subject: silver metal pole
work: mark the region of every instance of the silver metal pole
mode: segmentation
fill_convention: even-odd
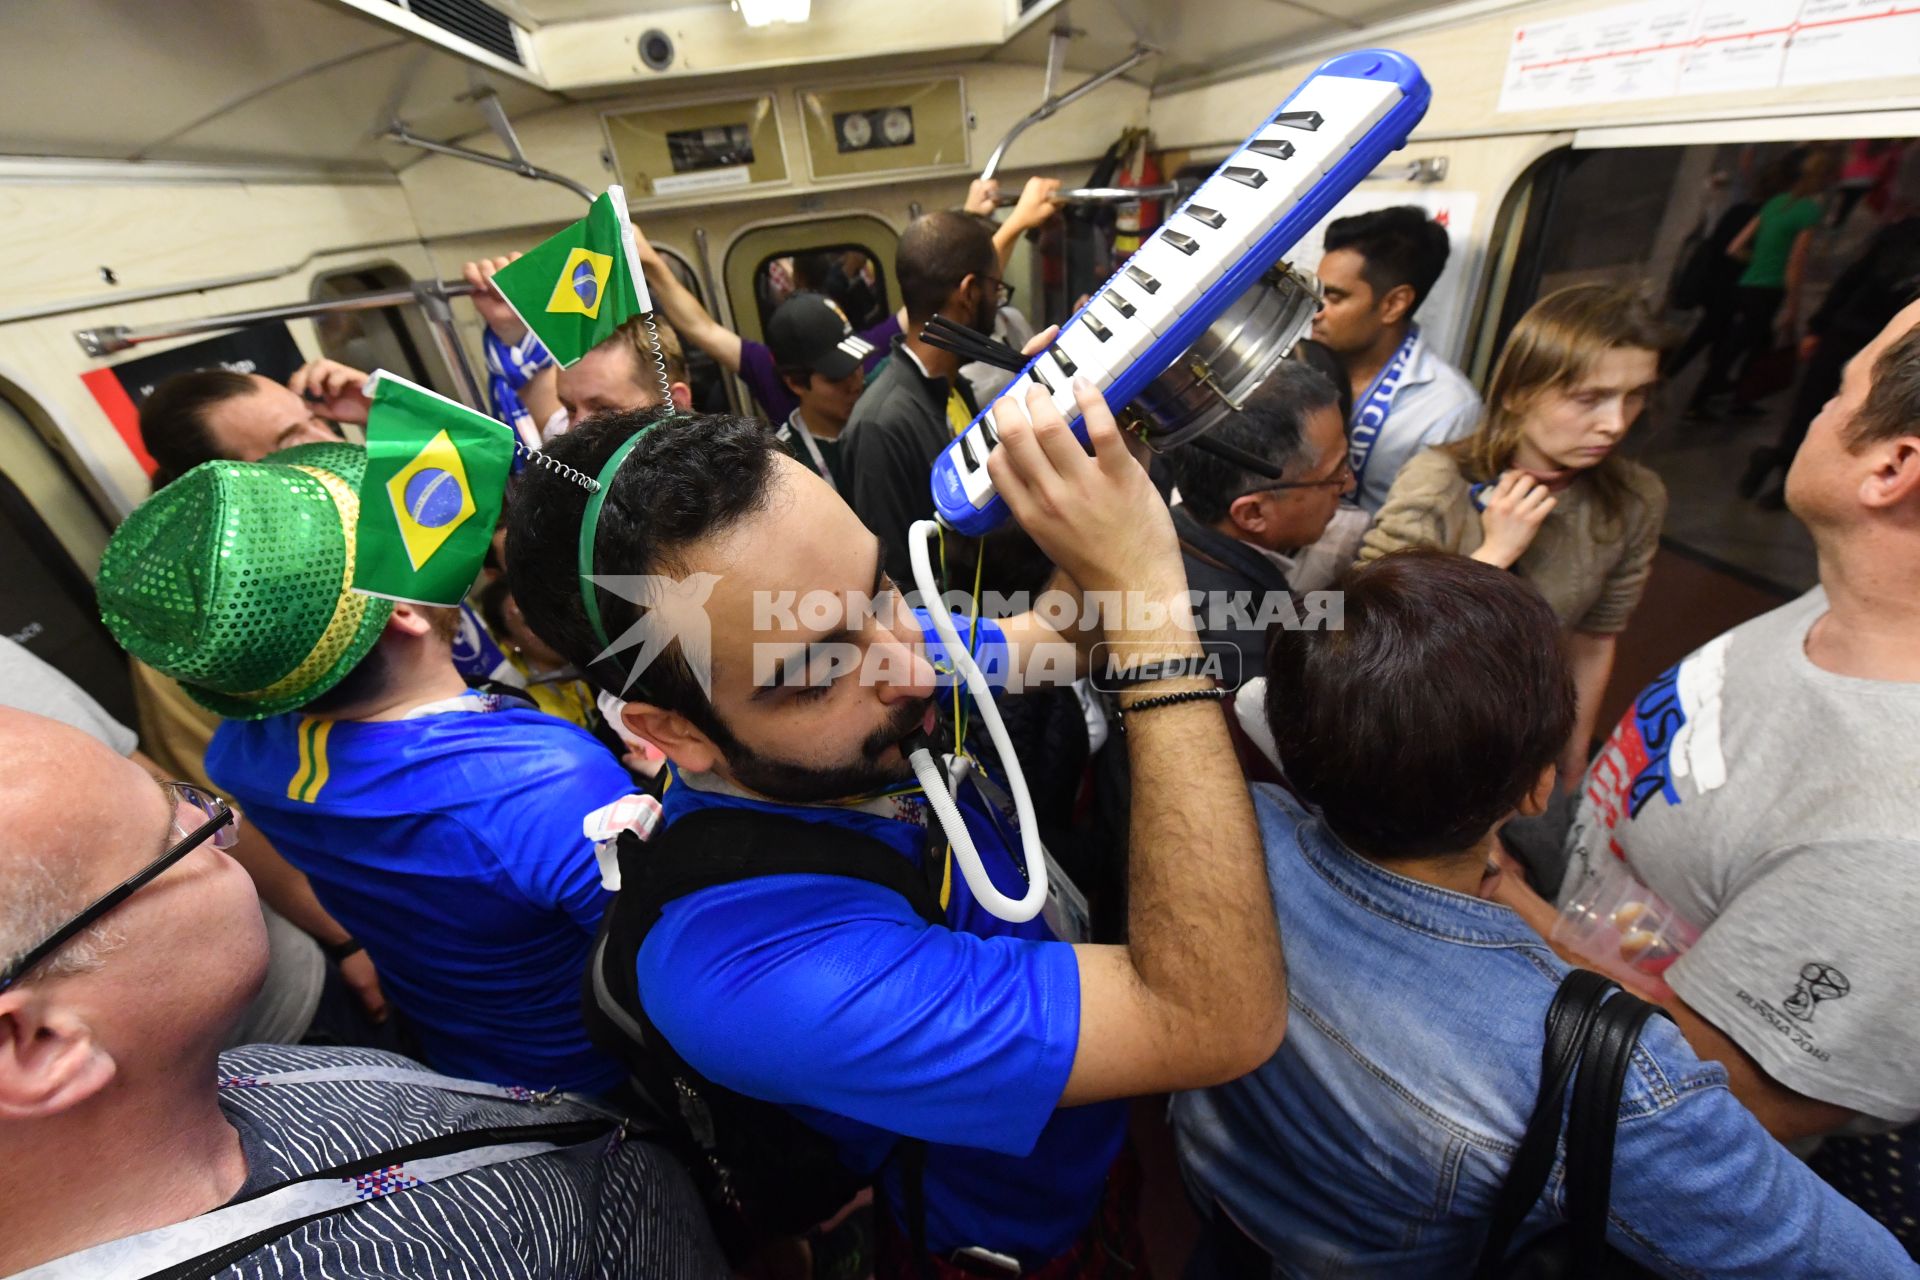
[[[572,178],[538,167],[523,159],[517,160],[497,156],[453,144],[440,143],[413,135],[402,122],[395,120],[381,136],[432,153],[446,155],[518,174],[529,179],[553,183],[564,187],[590,203],[597,197],[596,193]]]
[[[1137,188],[1109,187],[1077,188],[1057,191],[1052,199],[1065,203],[1078,204],[1122,203],[1146,199],[1184,196],[1194,185],[1169,181],[1154,185]],[[1018,196],[1002,195],[996,203],[1000,208],[1017,204]]]
[[[488,411],[486,393],[461,343],[449,300],[453,294],[440,280],[417,281],[412,288],[412,293],[432,327],[436,345],[454,377],[462,398],[468,406],[484,412]],[[527,442],[533,448],[539,447],[537,426],[534,430],[535,439]],[[472,293],[471,287],[465,287],[460,292]]]
[[[164,322],[134,327],[115,325],[76,331],[74,336],[86,354],[95,358],[113,354],[147,343],[228,330],[277,321],[410,305],[419,301],[414,287],[388,290],[325,301],[313,301],[212,316],[196,320]],[[434,283],[443,298],[466,296],[475,290],[463,281]]]
[[[697,227],[693,232],[697,273],[711,309],[717,314],[721,300],[712,266],[707,231],[702,227]],[[722,387],[731,415],[737,417],[746,416],[736,377],[722,366],[721,371]]]
[[[1017,122],[1000,141],[991,154],[980,176],[984,180],[993,178],[1012,142],[1029,127],[1048,118],[1061,109],[1123,74],[1159,51],[1151,45],[1137,44],[1132,52],[1117,64],[1056,97],[1049,97],[1034,111]]]

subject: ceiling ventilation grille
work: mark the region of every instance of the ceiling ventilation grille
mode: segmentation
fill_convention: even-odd
[[[391,0],[421,19],[463,40],[517,65],[525,65],[516,36],[514,24],[507,16],[481,0]]]

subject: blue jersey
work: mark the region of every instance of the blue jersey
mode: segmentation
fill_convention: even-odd
[[[582,1020],[579,980],[608,898],[581,823],[586,814],[634,790],[629,777],[608,751],[581,728],[528,708],[444,712],[386,722],[335,721],[296,714],[219,726],[206,757],[207,771],[292,864],[305,873],[327,911],[367,948],[388,996],[418,1033],[425,1058],[441,1073],[500,1083],[604,1093],[624,1080],[624,1071],[590,1045]]]
[[[925,1140],[928,1244],[937,1253],[975,1244],[1014,1255],[1031,1267],[1067,1250],[1096,1215],[1107,1174],[1123,1143],[1126,1120],[1122,1103],[1058,1108],[1077,1048],[1080,1006],[1077,959],[1040,918],[1016,926],[984,911],[955,867],[943,876],[947,928],[928,926],[898,894],[869,882],[831,875],[766,876],[698,891],[667,904],[638,954],[638,980],[648,1016],[689,1064],[720,1085],[781,1105],[834,1139],[847,1166],[863,1173],[880,1168],[901,1135]],[[713,779],[674,774],[663,797],[665,822],[709,806],[741,807],[858,830],[918,864],[945,857],[945,844],[914,787],[904,787],[856,807],[775,804],[744,796]],[[1015,898],[1025,892],[1013,824],[968,786],[960,798],[969,830],[996,885]],[[999,628],[983,622],[978,649],[1005,654]],[[890,1204],[901,1204],[897,1167],[888,1164],[880,1176]]]

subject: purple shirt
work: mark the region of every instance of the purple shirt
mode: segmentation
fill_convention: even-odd
[[[780,378],[770,349],[761,343],[743,337],[738,375],[774,425],[784,424],[799,405],[799,401]],[[868,375],[887,354],[893,337],[903,331],[895,314],[889,314],[882,322],[857,335],[875,347],[875,352],[863,363]]]

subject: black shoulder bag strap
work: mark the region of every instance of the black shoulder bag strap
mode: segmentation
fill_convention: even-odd
[[[1565,1095],[1588,1034],[1606,997],[1617,985],[1596,972],[1575,969],[1564,978],[1548,1010],[1540,1087],[1529,1122],[1492,1212],[1490,1229],[1472,1277],[1476,1280],[1494,1280],[1511,1247],[1517,1231],[1545,1189],[1559,1143]]]
[[[589,1030],[609,1027],[619,1040],[651,1046],[682,1076],[701,1079],[647,1018],[638,990],[636,967],[639,948],[668,902],[703,889],[775,874],[829,874],[867,881],[895,891],[929,924],[946,924],[929,868],[919,868],[878,839],[838,823],[816,822],[745,808],[714,806],[686,814],[644,842],[630,831],[618,836],[618,856],[622,887],[605,916],[584,977]],[[907,1224],[916,1248],[925,1256],[924,1142],[903,1138],[894,1151],[901,1164]],[[648,1099],[665,1116],[677,1110],[674,1099]]]
[[[1567,1203],[1574,1267],[1572,1280],[1596,1280],[1607,1273],[1610,1250],[1605,1241],[1619,1110],[1627,1071],[1644,1023],[1659,1009],[1622,991],[1606,1002],[1589,1034],[1569,1113],[1567,1148]],[[1615,1273],[1626,1260],[1616,1259]]]

